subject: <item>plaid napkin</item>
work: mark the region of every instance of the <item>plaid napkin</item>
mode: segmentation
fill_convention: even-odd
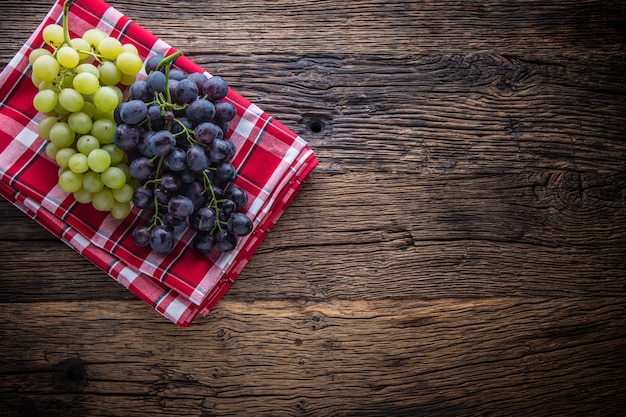
[[[239,174],[235,184],[247,191],[249,199],[245,212],[253,220],[254,231],[241,239],[236,249],[230,253],[203,255],[188,247],[194,233],[188,230],[170,254],[164,255],[152,252],[149,247],[139,247],[132,242],[131,231],[140,220],[140,211],[134,208],[129,217],[121,222],[84,204],[77,204],[72,196],[60,190],[57,184],[57,165],[44,154],[45,143],[37,134],[37,124],[44,116],[33,109],[32,100],[37,91],[30,80],[29,54],[32,49],[43,46],[42,29],[49,23],[62,23],[62,0],[57,0],[40,25],[0,74],[0,194],[56,236],[96,265],[168,319],[180,326],[188,326],[198,314],[206,315],[225,293],[298,192],[318,161],[304,140],[266,113],[231,89],[226,99],[235,105],[238,114],[230,125],[229,137],[239,149],[233,161]],[[102,0],[78,0],[70,8],[69,25],[72,36],[80,36],[87,28],[96,27],[126,43],[134,43],[143,59],[158,53],[168,55],[175,52],[173,48]],[[177,66],[188,72],[206,72],[183,55],[177,61]]]

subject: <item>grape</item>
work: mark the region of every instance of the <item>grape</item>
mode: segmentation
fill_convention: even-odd
[[[95,28],[90,28],[83,33],[82,38],[88,42],[92,48],[96,49],[101,41],[107,37],[106,33],[99,29]]]
[[[187,227],[187,223],[185,219],[178,218],[171,215],[168,213],[163,216],[163,223],[171,229],[174,235],[180,235],[185,231]]]
[[[228,221],[228,229],[233,235],[238,236],[245,236],[251,233],[253,226],[252,221],[245,215],[241,213],[233,213]]]
[[[63,27],[57,24],[48,24],[43,30],[42,35],[45,43],[56,48],[58,48],[62,44],[64,40],[64,36]]]
[[[61,106],[65,109],[70,112],[77,112],[81,110],[84,104],[84,99],[82,95],[77,91],[72,88],[64,88],[58,95],[58,101]]]
[[[162,156],[167,154],[176,146],[176,141],[171,132],[164,130],[160,130],[153,135],[149,137],[147,141],[148,147],[152,153],[156,156]]]
[[[170,153],[165,156],[164,162],[165,166],[170,170],[176,172],[184,170],[187,166],[187,154],[183,149],[179,148],[174,148]]]
[[[215,176],[216,180],[221,182],[226,183],[234,181],[237,175],[237,172],[235,168],[231,163],[227,162],[223,162],[217,166],[215,172]]]
[[[189,104],[186,110],[186,114],[189,119],[195,124],[199,124],[203,122],[210,122],[213,118],[216,113],[216,108],[213,103],[208,100],[204,99],[197,99]]]
[[[131,233],[133,241],[140,246],[147,246],[150,241],[150,237],[151,233],[146,226],[138,226],[133,229]]]
[[[183,195],[190,199],[196,209],[201,207],[205,203],[206,199],[204,193],[204,188],[202,184],[196,181],[192,181],[185,186],[181,193]]]
[[[76,201],[83,204],[90,203],[92,197],[91,192],[88,191],[83,188],[78,189],[80,190],[74,192],[73,195]]]
[[[146,118],[147,114],[147,108],[145,104],[142,100],[134,99],[123,103],[122,107],[120,109],[120,116],[121,120],[125,123],[132,124],[138,124]]]
[[[202,89],[203,94],[207,96],[207,98],[213,102],[216,102],[222,99],[227,95],[228,89],[228,85],[222,77],[218,76],[213,76],[204,82]]]
[[[86,113],[80,112],[76,112],[69,115],[68,119],[68,123],[71,129],[76,133],[81,135],[90,132],[93,123],[91,118]]]
[[[248,200],[248,196],[246,192],[238,187],[234,186],[229,189],[230,190],[226,193],[226,197],[234,202],[235,202],[237,210],[242,210],[247,204]]]
[[[122,74],[115,64],[109,61],[105,61],[98,66],[99,75],[99,79],[102,84],[109,86],[113,86],[120,82]]]
[[[82,135],[76,142],[76,146],[78,151],[85,155],[89,155],[92,150],[100,148],[100,142],[94,137],[90,135]]]
[[[83,179],[83,187],[91,193],[95,193],[103,189],[104,185],[101,178],[100,174],[93,171],[89,171],[84,174]]]
[[[90,152],[88,156],[88,160],[89,168],[93,171],[101,173],[108,169],[111,163],[111,158],[109,154],[106,150],[102,149],[95,149]]]
[[[223,139],[216,138],[210,145],[209,150],[209,156],[212,162],[218,163],[225,162],[229,161],[233,157],[236,150],[233,143],[227,140]]]
[[[119,202],[129,202],[133,200],[134,190],[132,186],[127,183],[125,183],[122,187],[118,188],[112,189],[112,193],[115,200]]]
[[[222,252],[229,252],[233,250],[236,246],[237,242],[237,238],[231,233],[227,231],[219,231],[215,236],[215,244],[218,250]]]
[[[187,159],[187,166],[192,170],[196,172],[201,172],[209,166],[210,162],[208,157],[203,146],[198,145],[194,145],[189,148],[186,155]]]
[[[49,130],[50,141],[55,144],[59,148],[64,148],[68,147],[72,145],[74,141],[75,135],[68,123],[64,122],[58,122]]]
[[[121,72],[127,74],[135,75],[142,69],[143,63],[140,57],[135,53],[123,51],[116,57],[116,65]]]
[[[77,66],[80,60],[79,54],[73,47],[65,45],[58,49],[56,53],[56,58],[60,65],[66,68],[73,68]]]
[[[215,117],[222,121],[226,121],[227,122],[233,120],[236,115],[236,110],[233,104],[229,102],[223,101],[217,102],[214,107],[215,109]]]
[[[206,207],[201,207],[196,210],[193,214],[192,219],[192,226],[198,231],[203,231],[208,232],[212,230],[216,227],[217,223],[216,215],[210,208]]]
[[[70,170],[66,170],[59,175],[58,183],[60,188],[65,192],[69,193],[73,193],[81,189],[83,179],[83,175],[79,173],[76,173]]]
[[[139,187],[134,190],[133,199],[135,206],[141,209],[150,209],[154,207],[154,196],[152,188],[144,187]]]
[[[72,171],[76,173],[84,173],[89,170],[88,157],[82,153],[75,153],[68,159],[68,168]]]
[[[133,160],[130,164],[130,168],[131,176],[141,181],[147,179],[155,172],[155,168],[153,163],[146,157],[140,157]]]
[[[85,60],[89,56],[86,52],[90,52],[91,47],[88,41],[83,38],[73,38],[70,42],[72,48],[75,49],[79,56],[79,60]]]
[[[172,250],[174,243],[172,232],[167,226],[161,225],[157,225],[151,230],[150,235],[149,243],[151,248],[156,252],[164,253],[168,253]]]
[[[106,150],[109,154],[111,158],[111,163],[112,165],[117,164],[123,161],[124,161],[126,155],[123,150],[122,150],[115,145],[113,144],[107,144],[103,146],[102,145],[102,149]]]
[[[69,161],[71,157],[75,154],[76,154],[76,150],[72,149],[74,148],[62,148],[57,151],[55,157],[55,162],[56,160],[58,166],[64,168],[68,168],[69,166]]]
[[[194,130],[194,135],[197,140],[205,144],[209,144],[216,138],[222,138],[223,136],[222,130],[216,125],[207,121],[196,126]]]
[[[195,100],[198,96],[198,88],[196,84],[192,81],[188,79],[183,79],[178,82],[175,89],[175,93],[178,103],[190,103]]]
[[[175,195],[169,200],[168,205],[168,213],[173,216],[179,218],[183,219],[189,216],[194,212],[194,208],[193,203],[188,197],[180,195]]]
[[[45,81],[52,82],[56,78],[59,73],[60,65],[57,60],[53,57],[49,55],[42,55],[36,59],[32,65],[33,75],[39,79]]]
[[[149,117],[151,120],[155,120],[161,117],[161,110],[159,106],[157,105],[150,105],[147,109],[146,113],[148,118]]]
[[[209,233],[198,233],[194,238],[193,242],[193,246],[199,253],[207,254],[211,252],[215,246],[215,240],[213,236]]]
[[[52,54],[50,51],[44,48],[34,48],[36,49],[32,50],[28,57],[29,59],[29,63],[32,65],[40,56],[44,55],[51,56]]]
[[[45,140],[50,140],[49,136],[51,128],[58,122],[57,117],[53,116],[49,116],[42,120],[39,124],[38,128],[38,132],[39,136],[43,138]]]
[[[148,89],[148,84],[146,80],[138,80],[129,86],[129,96],[131,100],[136,99],[142,100],[144,102],[148,102],[152,101],[152,96]]]
[[[110,189],[104,186],[99,192],[92,193],[92,204],[95,209],[99,211],[108,212],[112,210],[115,200]]]
[[[109,211],[110,211],[112,216],[116,219],[121,220],[125,219],[131,212],[131,205],[127,202],[121,202],[114,199],[112,206]]]
[[[218,216],[221,221],[226,222],[227,222],[233,213],[235,213],[236,209],[236,204],[231,200],[226,199],[221,205]]]
[[[176,80],[174,81],[179,81],[187,77],[187,76],[184,71],[176,69],[170,69],[169,74],[169,81]]]
[[[108,86],[101,86],[94,94],[93,98],[93,102],[97,108],[105,112],[112,111],[115,109],[119,102],[118,96],[116,91],[112,87]]]
[[[158,71],[154,71],[148,76],[147,80],[147,84],[148,92],[151,93],[159,92],[164,93],[167,87],[167,80],[165,74]]]
[[[123,52],[122,45],[120,41],[115,38],[111,37],[106,37],[99,41],[97,48],[101,55],[105,58],[113,59],[117,57]]]
[[[147,59],[145,63],[145,70],[147,74],[149,74],[154,71],[155,71],[158,65],[164,58],[165,57],[161,54],[157,54]]]
[[[160,188],[166,193],[170,194],[176,191],[182,187],[182,181],[173,173],[167,173],[162,175],[161,180]]]
[[[52,111],[56,106],[58,101],[58,97],[57,93],[52,90],[40,90],[35,96],[33,100],[33,104],[36,110],[43,113],[48,113]]]
[[[100,119],[95,121],[94,121],[90,132],[92,136],[96,138],[101,144],[110,144],[114,142],[114,137],[116,128],[116,124],[112,120],[106,119]]]
[[[93,75],[98,79],[100,74],[97,67],[90,63],[83,63],[78,65],[75,69],[75,74],[89,73]]]
[[[122,187],[126,182],[126,176],[123,170],[115,166],[111,166],[101,173],[101,178],[105,186],[111,189],[118,189]]]
[[[82,73],[77,73],[72,82],[74,89],[80,93],[85,95],[89,95],[93,94],[97,91],[100,86],[99,77],[90,72],[80,72]],[[93,68],[92,64],[89,66]]]
[[[114,135],[114,144],[119,148],[123,150],[129,150],[135,147],[138,143],[141,133],[140,129],[137,126],[125,123],[117,126]]]

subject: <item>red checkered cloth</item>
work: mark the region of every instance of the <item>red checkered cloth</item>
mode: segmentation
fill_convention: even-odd
[[[42,31],[46,24],[62,22],[63,0],[57,0],[40,25],[0,74],[0,194],[74,249],[80,253],[168,319],[180,326],[188,326],[198,314],[206,315],[230,287],[265,237],[291,202],[317,164],[314,154],[303,139],[266,113],[231,89],[225,99],[236,105],[237,115],[230,125],[229,137],[238,150],[233,162],[239,173],[236,184],[248,193],[249,201],[245,213],[253,219],[254,231],[241,239],[235,250],[225,254],[213,253],[207,256],[199,254],[188,245],[194,233],[190,230],[185,233],[170,254],[164,255],[152,252],[148,247],[139,247],[132,242],[131,232],[135,224],[141,221],[141,212],[135,208],[127,219],[119,221],[87,204],[77,204],[72,195],[64,192],[57,185],[57,165],[44,154],[45,143],[37,134],[37,124],[44,116],[33,109],[32,100],[37,91],[30,79],[28,56],[31,50],[43,46]],[[69,24],[72,37],[79,36],[89,28],[96,27],[126,43],[134,43],[143,59],[158,53],[168,55],[176,52],[173,48],[102,0],[78,0],[70,7]],[[184,56],[176,60],[177,66],[188,72],[206,72]]]

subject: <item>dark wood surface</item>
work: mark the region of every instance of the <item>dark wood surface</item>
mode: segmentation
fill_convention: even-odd
[[[265,1],[110,1],[117,8],[188,55],[309,141],[321,164],[217,308],[187,329],[178,329],[5,201],[0,203],[0,416],[624,416],[626,405],[626,4],[622,1]],[[0,63],[3,68],[51,6],[49,1],[1,1]]]

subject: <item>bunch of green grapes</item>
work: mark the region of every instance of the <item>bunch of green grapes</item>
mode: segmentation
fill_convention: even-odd
[[[63,191],[73,194],[79,203],[91,203],[96,210],[110,212],[116,219],[123,219],[130,213],[133,191],[137,185],[132,180],[127,162],[127,154],[114,144],[114,135],[117,127],[115,110],[124,99],[122,89],[134,82],[143,64],[136,47],[131,44],[123,44],[117,39],[96,28],[89,29],[80,37],[70,38],[67,24],[68,0],[64,8],[63,25],[51,24],[43,29],[43,39],[48,47],[34,49],[28,57],[32,68],[32,81],[39,90],[32,101],[35,109],[47,116],[39,123],[38,134],[47,141],[45,153],[59,165],[58,184]]]

